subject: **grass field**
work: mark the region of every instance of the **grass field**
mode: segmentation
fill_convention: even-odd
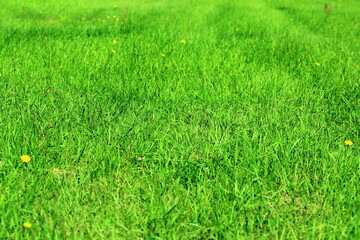
[[[329,0],[325,9],[321,0],[264,0],[244,1],[200,0],[158,1],[142,0],[118,1],[79,0],[13,1],[0,0],[0,239],[360,239],[360,27],[360,2],[356,0]]]

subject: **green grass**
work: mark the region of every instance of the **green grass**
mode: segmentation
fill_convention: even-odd
[[[0,0],[0,223],[0,239],[360,239],[360,233],[360,147],[360,24],[360,1],[328,0],[331,14],[325,14],[323,1],[258,0],[252,1],[181,0],[177,1],[132,0],[128,2],[87,0],[61,1],[54,0],[10,1]],[[20,162],[21,155],[30,155],[30,163]],[[33,225],[30,229],[23,227],[25,221]],[[345,140],[353,141],[354,145],[346,147]]]

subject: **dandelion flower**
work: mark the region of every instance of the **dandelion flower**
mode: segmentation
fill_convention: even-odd
[[[320,66],[321,64],[317,62],[315,64],[316,66]]]
[[[119,43],[115,40],[113,40],[113,44],[116,44]]]
[[[27,163],[32,159],[27,155],[23,155],[22,157],[21,155],[21,161]]]
[[[26,222],[22,225],[27,228],[31,228],[32,226],[30,223]]]
[[[161,56],[165,57],[166,55],[165,54],[161,54]]]
[[[117,52],[115,50],[111,50],[112,54],[113,53]]]
[[[348,147],[349,146],[353,145],[353,142],[350,140],[346,140],[345,143]]]
[[[186,43],[186,40],[181,40],[180,43]]]

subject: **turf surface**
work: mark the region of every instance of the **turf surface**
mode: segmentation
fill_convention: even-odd
[[[223,1],[207,0],[152,1],[146,0],[118,1],[51,0],[11,1],[0,0],[0,239],[360,239],[360,202],[359,198],[360,154],[359,142],[360,120],[360,1],[329,0],[325,8],[323,1],[313,0],[292,1],[288,0]]]

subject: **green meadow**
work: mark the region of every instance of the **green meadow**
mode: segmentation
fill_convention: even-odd
[[[131,0],[127,1],[69,0],[0,0],[0,239],[337,239],[360,239],[360,2],[355,0],[315,0],[177,0]]]

